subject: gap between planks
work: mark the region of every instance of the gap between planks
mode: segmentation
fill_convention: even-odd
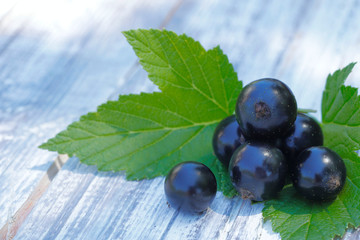
[[[69,159],[68,155],[58,155],[57,157],[49,168],[46,173],[32,192],[28,198],[23,204],[16,212],[13,216],[9,217],[8,221],[6,223],[0,230],[0,240],[10,240],[15,237],[17,232],[38,201],[49,187],[52,181],[62,167],[67,161]],[[161,23],[158,28],[161,29],[166,27],[182,4],[183,4],[184,0],[178,0],[170,10]],[[137,60],[129,69],[125,74],[125,79],[129,79],[132,73],[136,71],[139,65]],[[109,95],[112,96],[113,94]]]
[[[9,240],[14,238],[18,230],[40,198],[48,188],[54,178],[61,168],[67,161],[69,159],[68,155],[58,155],[57,157],[49,168],[46,173],[32,192],[28,198],[12,217],[9,218],[7,222],[0,230],[0,240]]]

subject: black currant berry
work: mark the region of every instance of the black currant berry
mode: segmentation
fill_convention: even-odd
[[[203,164],[196,162],[184,162],[177,165],[170,171],[165,180],[164,189],[168,203],[174,208],[180,208],[186,211],[200,213],[207,209],[214,199],[217,191],[217,185],[215,176],[209,168]]]
[[[323,146],[323,135],[322,130],[319,124],[312,118],[299,112],[295,121],[294,125],[287,134],[285,138],[283,139],[281,149],[290,166],[296,159],[300,152],[307,148],[314,146]]]
[[[229,167],[229,171],[232,183],[236,189],[241,195],[243,199],[248,199],[258,201],[266,200],[274,198],[279,191],[283,188],[287,172],[286,162],[281,151],[275,147],[261,143],[245,143],[238,148],[234,153],[231,159]]]
[[[237,121],[235,115],[232,115],[222,120],[217,126],[214,132],[212,143],[214,152],[218,159],[228,168],[231,157],[236,148],[245,143],[245,139],[240,129]]]
[[[295,121],[297,114],[297,104],[294,96],[290,89],[285,84],[278,80],[269,78],[265,78],[252,82],[243,88],[237,100],[235,111],[239,125],[244,135],[250,139],[255,139],[272,138],[282,136],[288,131]]]
[[[293,184],[296,190],[307,199],[322,201],[334,199],[344,186],[346,177],[346,167],[341,157],[335,152],[325,147],[318,147],[320,146],[308,148],[301,152],[296,161],[292,175]]]

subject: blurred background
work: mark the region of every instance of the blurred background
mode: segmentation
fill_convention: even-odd
[[[234,66],[240,80],[246,84],[254,80],[265,77],[278,78],[290,86],[296,96],[299,107],[317,110],[314,115],[320,120],[321,99],[327,75],[351,62],[358,62],[360,58],[360,2],[356,0],[342,1],[301,0],[297,1],[263,0],[246,1],[194,0],[135,0],[131,1],[117,0],[63,0],[59,1],[33,0],[0,0],[0,227],[5,224],[28,197],[52,163],[57,154],[38,149],[37,146],[89,111],[95,111],[97,106],[109,100],[115,100],[119,94],[159,91],[148,79],[146,72],[141,68],[133,51],[121,32],[125,30],[140,28],[165,28],[180,34],[184,33],[199,41],[207,50],[219,45]],[[95,167],[82,166],[76,158],[68,162],[58,175],[20,230],[19,239],[61,238],[67,236],[72,239],[90,236],[85,227],[70,231],[75,223],[85,226],[97,223],[96,215],[79,214],[84,203],[90,198],[121,204],[119,200],[112,199],[112,188],[105,190],[110,196],[99,195],[98,190],[92,192],[87,188],[98,181],[108,180],[108,184],[118,184],[112,177],[120,177],[123,189],[140,184],[133,194],[144,195],[144,202],[147,198],[148,184],[156,186],[162,182],[132,183],[124,181],[123,174],[108,175],[97,172]],[[233,219],[240,226],[242,222],[253,221],[262,229],[261,205],[256,207],[241,203],[248,216]],[[192,233],[198,223],[189,219],[192,225],[179,235],[176,224],[169,227],[168,223],[150,223],[160,232],[169,228],[177,238]],[[234,233],[229,237],[278,238],[271,230],[263,230],[253,236],[250,229],[242,233]],[[356,65],[346,84],[360,87],[360,67]],[[141,231],[135,236],[123,229],[119,239],[125,236],[139,237],[147,235],[148,231]],[[220,201],[230,208],[234,207],[232,202],[220,196]],[[46,221],[44,225],[35,225],[39,219]],[[158,202],[164,201],[159,189]],[[65,208],[71,201],[75,201],[72,208]],[[58,208],[43,208],[54,203]],[[129,212],[116,212],[120,217]],[[102,233],[100,227],[94,235]],[[154,202],[153,208],[160,203]],[[120,230],[113,229],[111,234]],[[134,208],[140,207],[134,202]]]

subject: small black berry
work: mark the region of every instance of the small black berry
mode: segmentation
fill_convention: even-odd
[[[345,184],[346,176],[346,167],[341,157],[335,152],[325,147],[311,147],[301,152],[297,159],[293,169],[292,170],[292,178],[295,189],[303,196],[308,199],[321,201],[332,200],[337,196]]]
[[[287,134],[287,136],[283,139],[281,148],[290,166],[296,159],[300,152],[307,148],[314,146],[323,146],[323,135],[322,130],[319,124],[312,118],[299,112],[295,121],[294,125]]]
[[[184,162],[175,166],[168,174],[165,180],[164,187],[166,197],[169,204],[174,208],[180,208],[188,212],[200,213],[206,210],[215,198],[217,190],[216,178],[210,169],[202,163],[194,162]]]
[[[229,167],[229,171],[232,183],[236,189],[242,196],[242,198],[258,201],[266,200],[274,198],[279,191],[283,188],[287,172],[286,162],[281,151],[273,146],[261,143],[245,143],[238,148],[234,153],[231,159]]]
[[[235,112],[240,127],[245,136],[250,139],[258,139],[279,137],[285,135],[295,121],[297,113],[297,104],[294,96],[290,89],[282,82],[278,80],[269,78],[265,78],[252,82],[243,88],[237,100]]]
[[[212,142],[214,152],[218,159],[228,168],[231,157],[234,152],[240,145],[245,143],[245,139],[243,135],[236,119],[235,114],[222,120],[217,126],[214,132]]]

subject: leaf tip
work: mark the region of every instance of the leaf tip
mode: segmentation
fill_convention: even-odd
[[[48,150],[48,145],[47,147],[48,143],[49,142],[46,142],[42,143],[42,144],[38,146],[38,148],[46,150]]]
[[[341,71],[349,72],[350,73],[354,67],[357,63],[358,62],[351,62],[353,63],[349,63],[345,68],[341,69]]]
[[[127,40],[129,42],[134,36],[136,30],[126,30],[121,32]]]
[[[39,145],[38,148],[45,150],[52,151],[53,143],[52,145],[53,138],[48,139],[46,142],[45,142]]]

